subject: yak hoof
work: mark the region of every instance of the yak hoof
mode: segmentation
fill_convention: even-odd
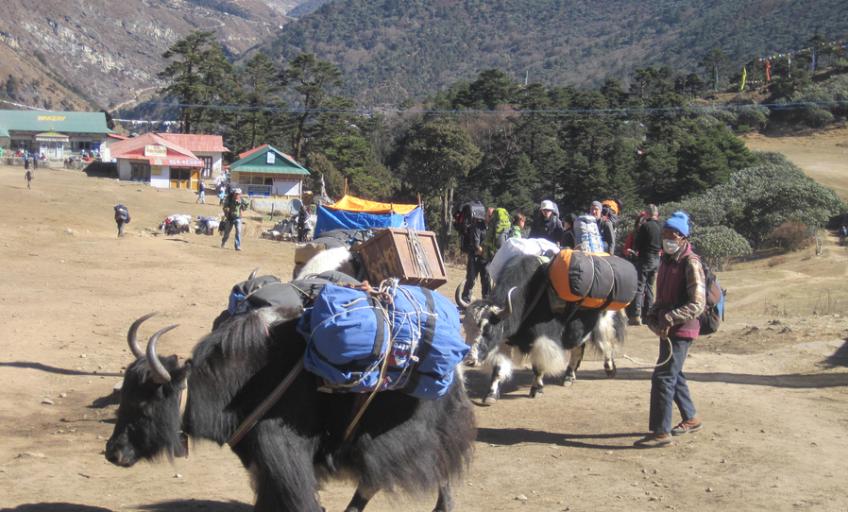
[[[486,395],[482,402],[482,405],[486,406],[490,406],[495,404],[497,402],[498,398],[497,394],[493,393],[491,393]]]
[[[605,363],[604,368],[607,377],[609,378],[613,378],[616,376],[617,372],[617,368],[614,363],[608,367]]]
[[[533,386],[530,388],[529,397],[532,398],[536,398],[537,395],[543,394],[544,390],[544,386]]]
[[[566,375],[563,380],[562,385],[565,387],[571,387],[574,383],[576,380],[576,376],[572,375]]]

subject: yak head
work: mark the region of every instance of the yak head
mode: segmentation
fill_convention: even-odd
[[[186,451],[185,437],[181,435],[180,401],[190,369],[190,361],[180,367],[176,355],[160,359],[156,353],[156,344],[160,336],[177,326],[173,325],[154,333],[148,341],[146,353],[141,351],[136,338],[139,325],[156,313],[151,313],[140,318],[131,325],[127,337],[130,348],[136,359],[126,370],[121,390],[121,398],[114,430],[106,445],[106,458],[114,464],[125,467],[131,466],[141,459],[151,459],[162,454],[172,457],[185,455]]]
[[[507,302],[505,306],[500,306],[490,300],[485,299],[476,301],[470,304],[465,312],[463,323],[467,344],[472,348],[467,359],[468,363],[476,366],[482,363],[505,339],[504,323],[512,313],[512,294],[515,289],[511,289],[507,295]]]

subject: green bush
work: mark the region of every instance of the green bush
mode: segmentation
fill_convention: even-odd
[[[681,209],[689,213],[693,227],[726,226],[742,236],[755,248],[760,247],[778,226],[786,222],[798,222],[813,228],[825,225],[830,217],[844,211],[845,205],[834,192],[804,175],[802,171],[784,159],[773,155],[757,155],[762,164],[733,173],[728,183],[716,186],[701,194],[695,195],[678,202],[661,205],[661,213],[665,216],[676,210]]]
[[[692,229],[691,238],[694,251],[710,266],[716,270],[722,270],[730,259],[751,254],[752,248],[744,237],[729,227],[723,226],[709,226]]]

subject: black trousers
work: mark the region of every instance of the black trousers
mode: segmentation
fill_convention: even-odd
[[[473,289],[474,283],[478,275],[480,276],[482,292],[482,296],[485,297],[490,293],[490,280],[486,266],[488,262],[484,257],[472,254],[468,254],[465,283],[462,294],[463,300],[469,300],[471,290]]]

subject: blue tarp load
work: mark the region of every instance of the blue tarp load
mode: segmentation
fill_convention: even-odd
[[[315,237],[319,236],[323,232],[338,229],[396,228],[408,228],[421,231],[426,230],[423,211],[418,205],[407,205],[388,203],[378,203],[348,196],[346,196],[335,204],[326,206],[319,206],[315,231]]]

